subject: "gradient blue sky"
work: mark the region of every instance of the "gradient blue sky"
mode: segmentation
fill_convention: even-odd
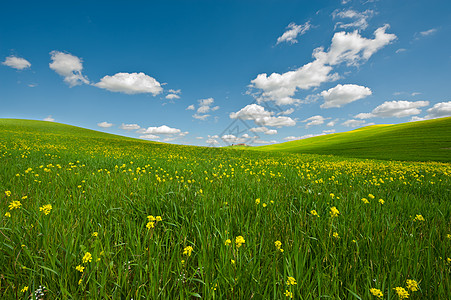
[[[19,118],[54,121],[117,134],[181,144],[220,146],[229,143],[264,144],[350,130],[371,124],[387,124],[451,116],[451,1],[372,0],[284,1],[200,1],[2,1],[0,12],[0,118]]]

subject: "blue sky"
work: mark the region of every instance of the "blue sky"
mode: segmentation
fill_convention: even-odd
[[[0,118],[19,118],[54,121],[121,135],[180,144],[219,146],[242,142],[255,145],[280,142],[323,134],[346,131],[373,124],[392,124],[447,116],[451,116],[451,3],[447,1],[340,0],[320,1],[79,1],[72,3],[57,1],[3,1],[0,12]]]

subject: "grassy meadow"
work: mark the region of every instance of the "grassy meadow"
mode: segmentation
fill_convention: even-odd
[[[446,162],[406,162],[336,157],[329,155],[305,154],[180,146],[132,139],[50,122],[2,119],[0,126],[0,299],[319,299],[448,299],[451,294],[451,164]]]

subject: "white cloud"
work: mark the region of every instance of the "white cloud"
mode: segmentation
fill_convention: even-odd
[[[82,84],[89,84],[88,80],[81,72],[83,69],[82,60],[75,56],[70,54],[57,51],[50,52],[52,62],[49,65],[50,69],[54,70],[58,74],[64,77],[64,81],[71,87]]]
[[[176,94],[169,94],[165,96],[165,98],[171,100],[175,99],[179,99],[181,97]]]
[[[98,126],[102,128],[108,128],[114,125],[111,123],[107,123],[109,122],[103,121],[105,122],[97,123],[97,127]]]
[[[215,136],[208,136],[207,140],[205,141],[206,143],[207,144],[211,146],[216,145],[217,145],[220,143],[216,140],[219,138],[216,134]]]
[[[230,118],[235,119],[250,120],[254,120],[258,118],[268,117],[272,115],[272,113],[267,111],[266,112],[264,107],[256,104],[251,104],[246,106],[239,111],[235,113],[235,112],[230,113]]]
[[[224,135],[220,138],[225,142],[231,144],[231,143],[236,144],[252,143],[256,138],[256,137],[249,136],[248,134],[244,134],[240,137],[234,136],[236,135]]]
[[[203,139],[203,137],[194,137],[199,140]]]
[[[361,113],[355,116],[355,118],[364,119],[372,118],[377,117],[386,118],[393,117],[400,118],[408,116],[420,114],[421,112],[420,107],[428,106],[430,101],[418,101],[414,102],[406,101],[387,101],[382,104],[378,106],[370,113]]]
[[[212,115],[206,113],[211,112],[218,110],[220,108],[219,106],[211,107],[212,106],[214,102],[214,98],[208,98],[206,99],[202,99],[198,100],[198,107],[195,114],[192,115],[193,118],[200,120],[205,120],[210,116]],[[186,110],[195,110],[195,105],[191,105],[186,108]]]
[[[281,127],[285,126],[287,127],[296,125],[295,121],[289,117],[281,116],[277,116],[279,117],[268,117],[258,118],[253,121],[258,125],[264,126]]]
[[[341,125],[343,125],[347,127],[357,127],[362,125],[366,123],[367,122],[363,120],[359,120],[352,119],[348,120],[342,123]]]
[[[436,28],[432,28],[434,29],[430,29],[425,31],[420,32],[419,34],[423,37],[429,36],[436,33],[437,31],[437,29]]]
[[[326,133],[322,132],[324,133],[316,134],[308,134],[301,136],[298,137],[294,136],[289,136],[285,138],[284,139],[284,140],[289,141],[305,139],[314,137],[319,136],[325,135]]]
[[[122,123],[119,127],[119,129],[128,130],[138,130],[142,128],[137,124],[126,124]]]
[[[334,120],[327,123],[326,126],[331,127],[335,126],[336,122],[337,123],[339,119],[334,119]]]
[[[325,101],[320,107],[323,108],[341,107],[344,105],[363,98],[368,96],[372,94],[371,90],[367,87],[357,85],[353,84],[347,84],[343,85],[339,84],[338,85],[326,91],[321,92],[321,96],[323,97]]]
[[[273,117],[273,113],[266,111],[264,107],[256,104],[250,104],[243,108],[239,111],[230,113],[229,117],[232,119],[253,120],[257,125],[264,126],[282,127],[285,126],[294,126],[296,123],[292,118],[283,116]]]
[[[286,110],[281,112],[277,113],[277,115],[288,115],[293,113],[294,112],[294,108],[290,108]]]
[[[22,70],[31,67],[31,63],[25,59],[23,58],[17,57],[13,55],[7,57],[4,62],[2,62],[3,65],[8,66],[12,68],[14,68],[18,70]]]
[[[263,133],[267,135],[273,135],[278,133],[278,131],[274,129],[269,129],[266,127],[254,127],[256,128],[251,128],[250,131],[256,133]]]
[[[303,121],[301,122],[309,122],[306,125],[307,129],[309,126],[320,125],[324,123],[324,121],[328,118],[325,118],[319,115],[317,115],[306,119]]]
[[[127,94],[152,93],[154,97],[155,96],[161,93],[163,90],[160,83],[155,79],[141,72],[139,73],[117,73],[112,76],[105,76],[97,83],[93,85],[108,90],[112,92],[121,92]]]
[[[277,40],[277,44],[284,42],[288,42],[292,44],[297,43],[297,37],[306,33],[311,27],[311,25],[309,21],[302,25],[297,25],[294,23],[290,23],[287,27],[288,30],[285,31],[282,36],[280,36]]]
[[[357,12],[351,9],[347,10],[339,11],[338,10],[334,11],[332,15],[334,19],[338,18],[345,19],[353,19],[354,21],[350,23],[348,23],[340,22],[336,23],[335,28],[341,28],[345,29],[352,28],[356,28],[360,30],[364,30],[368,27],[368,23],[367,20],[373,16],[374,12],[371,10],[367,10],[363,12]]]
[[[437,103],[431,108],[427,109],[427,113],[428,113],[425,117],[421,118],[416,116],[412,117],[411,121],[416,121],[432,119],[438,118],[447,117],[451,116],[451,101],[446,102]]]
[[[50,115],[45,118],[42,120],[45,121],[54,122],[56,120]]]
[[[323,130],[323,133],[328,134],[335,133],[336,130],[335,129],[331,129],[329,130]]]
[[[273,73],[269,76],[265,73],[259,74],[256,78],[251,81],[250,87],[260,90],[256,95],[257,101],[273,101],[279,105],[285,105],[300,102],[300,100],[293,97],[298,89],[306,90],[313,87],[317,87],[323,83],[339,79],[338,73],[331,73],[333,70],[333,66],[344,63],[348,66],[356,66],[366,61],[376,52],[396,39],[396,35],[387,33],[388,25],[384,25],[374,32],[374,39],[364,38],[356,31],[350,33],[344,32],[338,32],[334,34],[329,50],[326,53],[322,47],[316,48],[313,53],[314,60],[311,62],[293,71],[289,71],[283,74]]]
[[[155,127],[148,127],[148,128],[141,131],[140,132],[140,133],[149,134],[161,134],[165,135],[178,134],[182,133],[180,129],[172,128],[165,125],[161,125],[163,126]]]
[[[394,52],[398,54],[406,51],[408,50],[404,48],[403,48],[401,48],[397,50]]]
[[[174,94],[181,94],[181,89],[173,90],[175,89],[169,89],[168,92]]]
[[[159,136],[151,134],[146,134],[148,135],[143,135],[139,136],[140,139],[144,139],[155,140],[160,138]]]

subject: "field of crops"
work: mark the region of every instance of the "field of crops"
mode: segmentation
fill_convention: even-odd
[[[426,163],[381,161],[323,156],[181,146],[141,141],[82,130],[71,130],[52,123],[3,121],[0,125],[0,299],[190,299],[198,297],[213,299],[448,299],[451,294],[451,164],[432,162]]]

